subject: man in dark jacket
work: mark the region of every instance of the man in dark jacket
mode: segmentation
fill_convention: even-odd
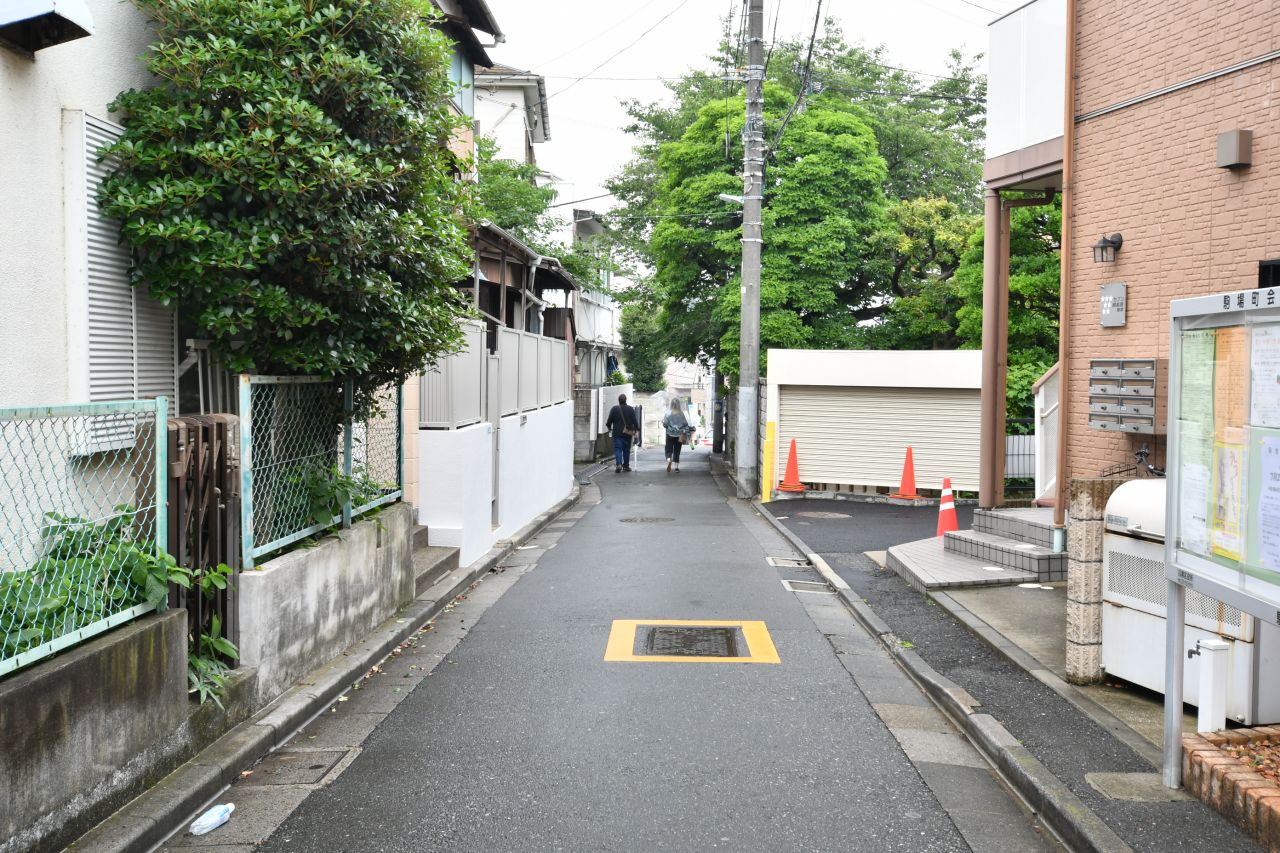
[[[619,394],[618,404],[611,408],[605,426],[611,430],[615,456],[615,472],[631,471],[630,463],[631,447],[634,438],[639,432],[639,425],[635,409],[627,404],[626,394]]]

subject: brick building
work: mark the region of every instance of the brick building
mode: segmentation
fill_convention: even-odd
[[[1274,226],[1280,207],[1280,137],[1268,132],[1280,118],[1279,2],[1266,0],[1034,0],[991,25],[988,133],[984,357],[983,506],[999,504],[1003,447],[1004,329],[1007,299],[1007,211],[1010,206],[1047,203],[1060,193],[1064,207],[1060,363],[1056,377],[1061,404],[1042,434],[1058,436],[1056,466],[1044,480],[1041,502],[1054,505],[1055,526],[1067,529],[1065,545],[1069,553],[1068,672],[1085,682],[1099,677],[1102,511],[1116,480],[1106,474],[1134,463],[1144,444],[1155,467],[1164,466],[1164,429],[1132,433],[1122,417],[1103,429],[1089,399],[1091,359],[1166,359],[1170,300],[1254,287],[1280,253],[1280,234]],[[1124,325],[1103,325],[1101,285],[1124,284]],[[1095,243],[1114,234],[1123,236],[1113,260],[1095,259]],[[1165,397],[1165,377],[1158,376],[1155,402]],[[1146,475],[1145,465],[1134,465],[1127,477]]]

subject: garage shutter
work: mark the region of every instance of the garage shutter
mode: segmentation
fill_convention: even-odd
[[[979,470],[980,392],[976,389],[905,389],[838,387],[781,386],[776,471],[784,471],[790,440],[796,439],[800,479],[807,483],[898,487],[906,446],[912,445],[918,489],[938,489],[944,476],[951,478],[955,489],[977,490]]]
[[[86,114],[84,123],[85,145],[88,325],[89,391],[90,401],[109,401],[168,396],[171,414],[176,409],[176,320],[174,311],[152,300],[143,290],[134,288],[129,281],[129,252],[119,243],[119,223],[102,216],[97,203],[98,190],[111,169],[110,161],[98,162],[98,150],[118,138],[121,128]]]

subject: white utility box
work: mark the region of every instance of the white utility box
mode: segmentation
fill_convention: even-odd
[[[1164,558],[1166,480],[1155,478],[1130,481],[1116,489],[1106,506],[1103,569],[1102,664],[1107,673],[1158,692],[1164,693],[1167,585]],[[1262,725],[1280,722],[1280,678],[1259,679],[1259,672],[1275,673],[1280,662],[1280,629],[1189,588],[1186,593],[1186,625],[1183,655],[1196,648],[1197,641],[1221,638],[1229,644],[1226,709],[1228,718],[1246,725]],[[1184,702],[1199,705],[1199,655],[1185,659]]]

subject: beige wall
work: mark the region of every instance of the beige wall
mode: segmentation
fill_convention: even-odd
[[[1151,437],[1114,435],[1087,428],[1088,359],[1098,357],[1168,357],[1168,308],[1171,299],[1255,287],[1259,260],[1280,258],[1280,202],[1280,100],[1280,62],[1273,61],[1080,123],[1076,125],[1071,303],[1070,401],[1067,477],[1092,478],[1108,467],[1132,461],[1133,449]],[[1258,3],[1236,0],[1213,3],[1141,0],[1127,4],[1081,0],[1077,65],[1079,80],[1076,115],[1264,53],[1274,46],[1275,22],[1257,20]],[[1215,167],[1216,135],[1235,128],[1253,129],[1253,166],[1236,172]],[[1128,283],[1127,326],[1104,330],[1099,323],[1099,285],[1114,280]],[[1103,233],[1122,232],[1125,241],[1115,264],[1094,264],[1091,246]],[[1152,447],[1163,460],[1163,439]]]

